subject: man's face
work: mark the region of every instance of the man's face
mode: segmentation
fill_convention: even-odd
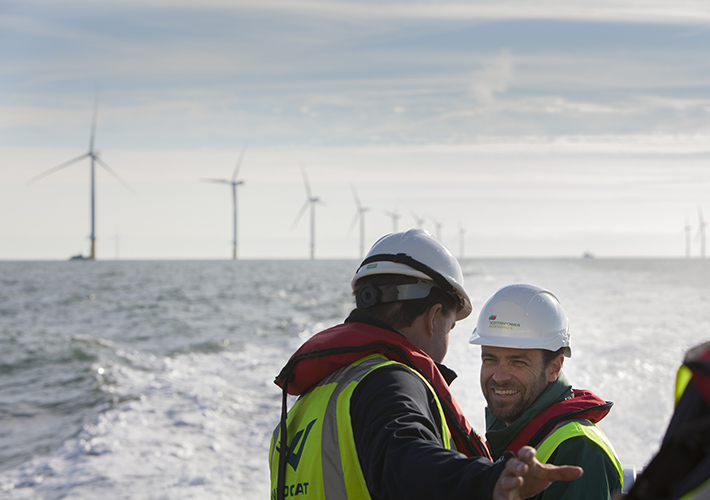
[[[482,346],[482,363],[480,377],[481,388],[488,404],[488,409],[493,416],[509,424],[516,420],[525,410],[531,406],[547,387],[549,383],[555,381],[561,368],[561,360],[554,360],[549,366],[545,368],[541,349],[522,349]]]
[[[432,359],[440,363],[444,360],[448,350],[449,340],[449,333],[454,328],[456,321],[456,310],[454,309],[445,314],[441,311],[434,317],[434,336],[431,351],[428,353]]]

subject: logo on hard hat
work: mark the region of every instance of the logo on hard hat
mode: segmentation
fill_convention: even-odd
[[[377,268],[377,263],[371,263],[373,264],[368,264],[366,268],[366,269],[370,269]]]
[[[501,321],[494,321],[497,317],[497,315],[492,315],[489,319],[489,328],[493,328],[502,329],[512,330],[515,328],[520,328],[521,324],[517,323]]]

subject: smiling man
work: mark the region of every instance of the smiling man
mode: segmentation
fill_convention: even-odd
[[[525,445],[536,447],[539,461],[554,464],[573,464],[583,467],[585,473],[580,479],[567,483],[555,483],[537,497],[546,500],[569,499],[582,500],[608,499],[623,486],[623,469],[609,440],[595,424],[607,415],[613,405],[588,391],[573,389],[562,371],[564,357],[571,357],[568,319],[557,298],[550,292],[532,285],[516,284],[502,288],[492,296],[484,306],[470,340],[471,344],[481,345],[481,387],[488,404],[486,411],[487,442],[494,458]]]

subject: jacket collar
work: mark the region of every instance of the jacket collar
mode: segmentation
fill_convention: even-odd
[[[361,323],[366,324],[387,330],[395,333],[406,339],[402,334],[392,327],[384,322],[377,319],[362,315],[351,313],[343,323]],[[449,386],[458,376],[456,372],[445,365],[434,361],[435,364]]]

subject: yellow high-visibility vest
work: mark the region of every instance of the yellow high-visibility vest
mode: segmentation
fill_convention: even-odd
[[[284,498],[300,496],[312,500],[326,499],[331,500],[364,499],[371,500],[357,454],[350,415],[350,401],[357,384],[373,370],[387,366],[398,365],[406,368],[421,378],[432,395],[436,394],[425,378],[404,364],[389,360],[381,354],[372,354],[341,368],[299,397],[287,414],[287,433],[290,451],[287,461],[284,488]],[[280,441],[280,426],[276,426],[272,437],[269,454],[269,462],[271,474],[271,499],[277,498],[279,452],[282,445]],[[439,432],[443,441],[440,445],[449,449],[455,449],[446,421],[441,402],[434,396],[438,408],[437,416]]]

